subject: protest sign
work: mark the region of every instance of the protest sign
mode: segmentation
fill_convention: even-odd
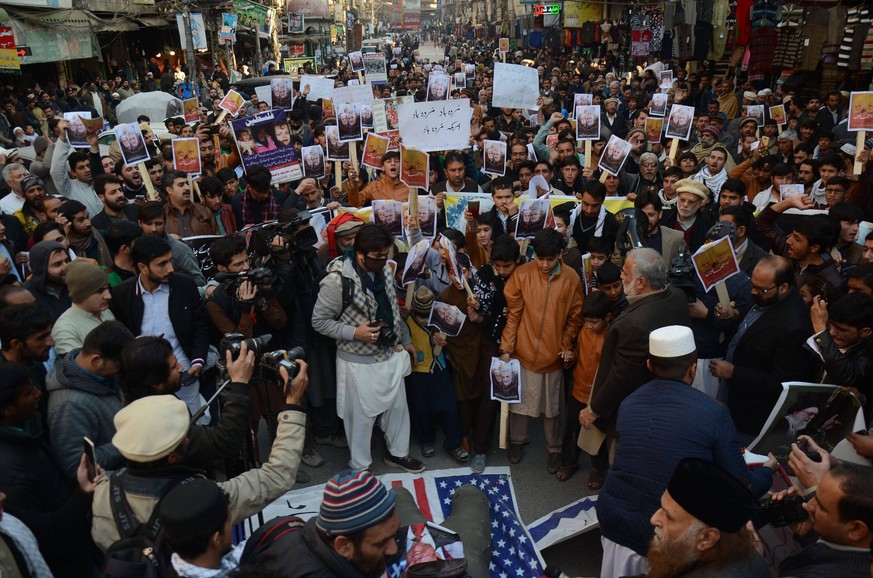
[[[435,327],[441,332],[450,336],[457,336],[463,327],[466,316],[457,306],[442,302],[434,301],[432,305],[428,325]]]
[[[692,255],[692,263],[700,281],[707,292],[719,283],[741,272],[739,267],[730,238],[725,236],[714,242],[705,245]]]
[[[366,138],[362,160],[362,165],[377,169],[381,169],[381,159],[388,151],[390,139],[374,133],[368,133]]]
[[[333,89],[331,99],[334,105],[347,104],[369,104],[374,100],[372,86],[366,84],[361,85],[353,85],[335,88]]]
[[[241,94],[231,88],[226,94],[219,104],[219,108],[226,111],[232,116],[236,116],[242,106],[243,106],[244,100]]]
[[[355,72],[363,71],[364,69],[363,55],[361,51],[354,51],[349,53],[349,61],[351,70]]]
[[[268,85],[261,86],[255,87],[255,92],[258,98],[259,102],[264,102],[267,104],[268,108],[272,108],[272,94],[271,87]]]
[[[580,106],[588,106],[592,104],[593,100],[593,95],[588,93],[575,93],[574,96],[573,111],[570,112],[575,112],[576,108]]]
[[[183,111],[185,123],[192,124],[200,121],[200,116],[198,104],[196,98],[183,100]]]
[[[332,78],[310,75],[302,75],[300,79],[301,92],[305,91],[306,86],[310,87],[306,97],[308,101],[313,101],[324,98],[331,98],[335,83]]]
[[[539,97],[539,77],[536,69],[520,65],[500,63],[494,63],[494,75],[492,107],[519,108],[529,110],[538,110],[537,102]]]
[[[444,150],[458,150],[469,148],[470,127],[473,112],[468,99],[457,99],[448,101],[408,103],[397,106],[398,124],[402,141],[406,145],[426,152]]]
[[[199,175],[202,171],[201,166],[199,138],[175,138],[171,142],[173,153],[173,165],[175,170],[182,171],[192,176]]]
[[[850,97],[848,117],[848,131],[857,131],[856,138],[856,152],[859,153],[864,150],[865,141],[868,130],[873,130],[873,92],[864,92],[856,91],[850,93]],[[863,164],[856,158],[853,169],[853,174],[859,175],[863,170]]]
[[[231,121],[234,137],[241,154],[241,158],[245,171],[256,165],[262,165],[269,169],[273,177],[273,183],[279,183],[296,180],[302,178],[302,169],[290,137],[290,130],[286,122],[286,112],[280,108],[260,113],[252,117]],[[253,142],[254,146],[245,145],[249,142]]]
[[[483,143],[483,171],[491,175],[502,176],[505,174],[506,164],[506,157],[507,147],[506,142],[495,140],[485,140]]]
[[[764,105],[748,105],[746,108],[747,116],[754,118],[756,122],[758,127],[763,127],[765,122],[764,115]]]
[[[403,233],[402,203],[398,201],[382,200],[372,200],[373,222],[378,225],[383,227],[396,237],[402,237]]]
[[[219,235],[203,235],[182,238],[182,241],[191,248],[198,263],[200,270],[207,281],[212,281],[217,271],[210,254],[210,247],[215,240],[222,237]]]
[[[779,126],[787,124],[787,119],[786,112],[784,103],[779,105],[771,106],[769,109],[770,114],[770,118]]]
[[[491,395],[491,400],[500,401],[506,403],[521,403],[521,394],[522,388],[521,381],[520,364],[517,359],[512,359],[508,362],[504,362],[498,357],[494,357],[491,362],[490,371]]]
[[[598,167],[614,176],[618,176],[618,174],[630,153],[633,146],[628,142],[612,134],[599,160]]]
[[[519,214],[516,222],[515,239],[526,239],[533,238],[538,232],[543,230],[548,219],[550,206],[549,199],[521,199],[520,204]]]
[[[387,84],[387,76],[385,56],[381,54],[369,53],[364,55],[364,71],[366,78],[368,84]]]
[[[400,180],[410,187],[415,188],[421,188],[427,190],[429,187],[429,172],[428,167],[429,155],[425,152],[413,149],[405,146],[401,144],[400,150],[401,162]]]
[[[417,278],[422,275],[426,262],[426,258],[430,249],[430,243],[428,239],[423,239],[414,245],[408,253],[400,283],[404,286],[414,283]],[[409,303],[405,307],[410,308]]]
[[[292,80],[285,78],[273,78],[270,82],[270,90],[271,96],[270,98],[271,108],[282,109],[292,109],[294,101],[294,89]]]
[[[805,193],[805,189],[803,184],[781,184],[779,188],[780,199],[783,200],[795,196],[803,195]]]
[[[499,50],[501,53],[505,53],[509,51],[510,50],[509,39],[508,37],[501,37],[503,38],[499,38]]]
[[[694,107],[674,104],[671,109],[669,114],[666,132],[666,137],[681,140],[688,140],[692,129],[694,116]]]
[[[414,102],[414,97],[409,94],[404,96],[385,99],[373,100],[373,128],[375,132],[382,133],[398,129],[398,122],[397,105]]]
[[[335,125],[325,125],[325,131],[327,150],[327,156],[328,160],[337,161],[345,161],[350,160],[350,151],[349,144],[340,141],[339,134],[339,128]]]
[[[324,158],[323,150],[319,144],[306,147],[302,147],[301,152],[303,159],[303,173],[304,177],[312,177],[318,179],[324,178],[325,174],[326,164]]]
[[[134,122],[127,124],[120,124],[115,127],[116,140],[118,140],[123,160],[126,165],[133,165],[150,159],[150,155],[146,146],[139,124]]]
[[[663,117],[666,115],[668,100],[668,95],[661,93],[656,93],[652,95],[652,104],[650,108],[650,113],[652,116]]]
[[[663,130],[664,118],[660,118],[649,116],[646,120],[645,130],[647,134],[647,141],[651,143],[659,143],[661,140],[661,135]]]
[[[362,127],[360,111],[358,105],[352,104],[339,104],[337,107],[337,124],[339,128],[339,137],[341,142],[347,142],[362,140]]]
[[[578,105],[575,110],[576,118],[576,140],[599,140],[601,124],[600,119],[601,109],[599,105]]]
[[[90,117],[90,113],[86,112],[66,112],[62,114],[68,124],[67,129],[67,139],[69,144],[74,148],[89,148],[90,146],[87,140],[87,132],[83,120],[85,115]]]

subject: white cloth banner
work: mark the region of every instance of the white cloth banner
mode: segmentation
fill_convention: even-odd
[[[323,98],[331,99],[333,92],[335,83],[334,79],[325,77],[310,75],[302,75],[300,81],[301,93],[307,84],[311,88],[307,96],[307,100],[314,101]]]
[[[495,63],[494,70],[493,95],[492,103],[493,107],[510,108],[518,108],[528,110],[538,110],[537,101],[539,97],[539,81],[537,69],[520,65],[500,63]]]
[[[459,150],[469,148],[470,142],[472,110],[468,99],[457,99],[459,100],[434,101],[402,104],[397,106],[398,124],[400,135],[405,146],[427,152],[445,150]]]

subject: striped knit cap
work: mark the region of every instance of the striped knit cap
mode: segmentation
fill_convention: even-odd
[[[390,517],[393,511],[396,496],[394,492],[389,492],[373,474],[366,470],[349,470],[334,476],[326,483],[322,502],[316,522],[317,527],[329,536],[352,535],[361,532],[382,522]]]

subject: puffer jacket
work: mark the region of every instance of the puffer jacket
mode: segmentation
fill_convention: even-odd
[[[82,369],[75,361],[80,350],[76,349],[63,359],[58,359],[47,379],[47,388],[50,394],[48,414],[52,448],[57,462],[63,473],[69,480],[73,480],[82,454],[82,438],[87,435],[95,445],[98,464],[107,470],[115,469],[122,465],[121,455],[111,442],[115,433],[114,416],[123,406],[123,393],[116,377],[103,379]]]
[[[349,195],[349,204],[356,207],[361,207],[369,203],[374,200],[390,200],[404,202],[408,201],[409,188],[406,184],[399,180],[395,183],[384,174],[376,180],[370,183],[360,191],[358,189],[360,181],[356,181],[350,186]]]
[[[526,369],[538,373],[551,372],[562,368],[561,351],[570,351],[583,324],[581,312],[583,300],[581,281],[577,273],[562,263],[558,269],[546,276],[534,260],[518,267],[509,278],[504,289],[508,310],[507,321],[501,339],[501,349],[513,354]],[[525,308],[525,303],[532,305]]]
[[[52,317],[53,321],[58,319],[62,313],[71,307],[72,303],[66,285],[63,286],[58,296],[51,295],[46,289],[46,278],[48,262],[51,255],[58,251],[66,251],[61,244],[54,241],[41,241],[32,247],[29,256],[29,264],[32,274],[24,285],[33,295],[38,305]]]

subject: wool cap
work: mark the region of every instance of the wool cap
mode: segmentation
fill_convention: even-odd
[[[746,117],[745,117],[741,120],[740,125],[741,127],[749,122],[753,122],[757,126],[758,122],[756,118],[754,117],[748,116]]]
[[[675,358],[690,354],[696,351],[696,346],[691,329],[685,326],[673,325],[660,328],[650,333],[649,342],[649,353],[652,357],[663,358]]]
[[[757,97],[757,93],[753,91],[745,91],[743,94],[743,99],[746,100],[750,100],[755,101]]]
[[[175,537],[182,537],[188,535],[194,528],[201,529],[221,528],[228,516],[229,501],[227,496],[214,481],[203,478],[195,478],[180,485],[171,490],[161,501],[159,515],[161,526],[171,540]]]
[[[322,503],[316,521],[317,527],[329,536],[352,535],[359,533],[384,521],[393,514],[396,494],[387,490],[380,480],[367,470],[348,470],[332,477],[325,485]]]
[[[716,139],[718,139],[721,132],[719,128],[713,125],[707,125],[699,131],[702,133],[708,133],[712,135]]]
[[[611,97],[605,100],[604,103],[605,104],[612,102],[617,103],[615,104],[620,104],[619,98]]]
[[[427,286],[420,286],[415,293],[412,300],[410,309],[414,314],[425,317],[429,317],[430,313],[435,297],[432,291]]]
[[[334,230],[335,237],[345,237],[356,233],[357,231],[364,223],[361,219],[353,216],[353,218],[345,220],[337,225]]]
[[[738,533],[757,511],[757,501],[748,489],[736,478],[720,467],[708,461],[697,458],[686,458],[679,463],[667,487],[668,494],[686,511],[706,525],[728,533]]]
[[[173,395],[154,395],[138,399],[120,410],[114,417],[116,432],[111,442],[127,460],[144,463],[156,461],[169,455],[186,438],[190,424],[190,417],[186,403]]]
[[[107,274],[98,266],[88,261],[81,259],[77,259],[69,264],[66,268],[65,278],[72,303],[80,303],[93,294],[108,286],[109,282]]]
[[[34,186],[41,186],[45,187],[44,183],[40,177],[33,175],[28,175],[22,180],[21,187],[21,191],[24,193],[30,188]]]
[[[708,199],[711,195],[711,193],[705,184],[692,180],[694,179],[686,178],[687,179],[682,179],[673,186],[677,193],[692,193],[704,200]]]

